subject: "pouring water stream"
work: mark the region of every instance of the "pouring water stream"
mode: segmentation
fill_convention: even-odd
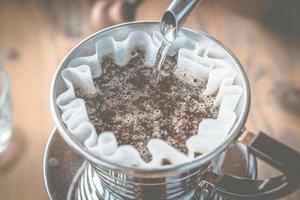
[[[168,52],[168,50],[172,43],[175,41],[177,33],[183,24],[186,18],[190,13],[194,7],[196,7],[201,0],[173,0],[169,7],[167,9],[164,13],[161,19],[160,26],[160,31],[163,37],[162,42],[157,54],[156,60],[153,71],[154,74],[157,82],[159,81],[160,71],[161,71],[161,67],[165,60]]]

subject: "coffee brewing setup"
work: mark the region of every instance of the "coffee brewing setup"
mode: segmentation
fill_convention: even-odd
[[[100,31],[88,37],[74,48],[64,59],[59,66],[54,77],[51,89],[50,106],[56,126],[52,132],[46,148],[44,160],[44,176],[47,192],[51,200],[83,200],[122,199],[144,199],[148,200],[161,199],[257,199],[276,199],[287,195],[300,187],[300,154],[292,149],[262,133],[254,134],[245,128],[245,124],[250,106],[250,88],[247,76],[242,66],[232,52],[225,47],[221,43],[204,33],[187,28],[181,27],[185,19],[194,7],[198,5],[201,0],[174,0],[165,12],[160,22],[133,22],[117,25]],[[81,56],[89,56],[95,53],[95,45],[97,41],[108,36],[119,40],[135,31],[141,31],[152,35],[154,31],[160,32],[163,37],[161,45],[158,51],[153,73],[157,74],[158,80],[161,65],[177,36],[183,36],[191,39],[200,44],[208,43],[231,59],[237,74],[235,82],[244,89],[237,110],[238,116],[226,139],[211,151],[189,162],[173,166],[151,170],[121,165],[117,163],[113,163],[95,156],[88,151],[78,142],[71,137],[68,129],[61,118],[61,113],[56,102],[58,96],[66,89],[66,84],[60,75],[72,60]],[[264,180],[257,180],[257,167],[256,158],[261,159],[282,172],[280,176]]]

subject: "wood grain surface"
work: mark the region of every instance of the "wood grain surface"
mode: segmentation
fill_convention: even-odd
[[[54,126],[51,116],[48,102],[51,79],[59,63],[69,50],[82,39],[95,31],[90,27],[89,18],[90,11],[93,1],[77,0],[13,0],[9,1],[0,0],[0,60],[10,75],[14,125],[13,129],[14,139],[7,153],[0,161],[0,200],[40,200],[47,199],[43,181],[42,164],[45,146],[51,130]],[[246,0],[242,2],[231,0],[218,1],[212,0],[203,3],[193,12],[187,21],[186,25],[198,30],[203,30],[219,40],[232,50],[240,60],[248,74],[251,85],[252,95],[251,109],[247,124],[248,129],[255,131],[262,130],[279,140],[300,151],[300,83],[299,79],[300,71],[300,51],[299,2],[293,1],[270,1]],[[137,10],[137,20],[159,20],[161,14],[170,1],[155,1],[145,0]],[[260,163],[259,172],[261,177],[271,177],[277,172],[264,164]],[[300,200],[300,190],[283,199],[288,200]]]

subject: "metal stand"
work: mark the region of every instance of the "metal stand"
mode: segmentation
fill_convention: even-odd
[[[54,129],[49,139],[46,150],[44,160],[44,176],[46,187],[50,200],[94,200],[111,199],[109,192],[104,190],[101,186],[101,181],[98,176],[94,176],[94,172],[88,163],[84,161],[84,159],[77,155],[63,140],[58,133]],[[236,144],[231,146],[228,150],[213,161],[209,169],[210,170],[216,173],[227,173],[239,176],[251,178],[256,178],[257,171],[256,166],[257,168],[256,160],[253,156],[249,154],[244,145]],[[217,194],[216,194],[215,199],[224,199]],[[98,183],[96,188],[95,183]],[[194,198],[198,200],[198,197]]]

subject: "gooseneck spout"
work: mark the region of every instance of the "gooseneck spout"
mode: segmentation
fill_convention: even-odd
[[[166,10],[163,15],[161,19],[161,23],[160,30],[165,39],[169,41],[169,42],[173,42],[175,39],[176,35],[178,31],[184,23],[187,17],[193,9],[195,7],[202,1],[200,0],[173,0],[172,2]]]

